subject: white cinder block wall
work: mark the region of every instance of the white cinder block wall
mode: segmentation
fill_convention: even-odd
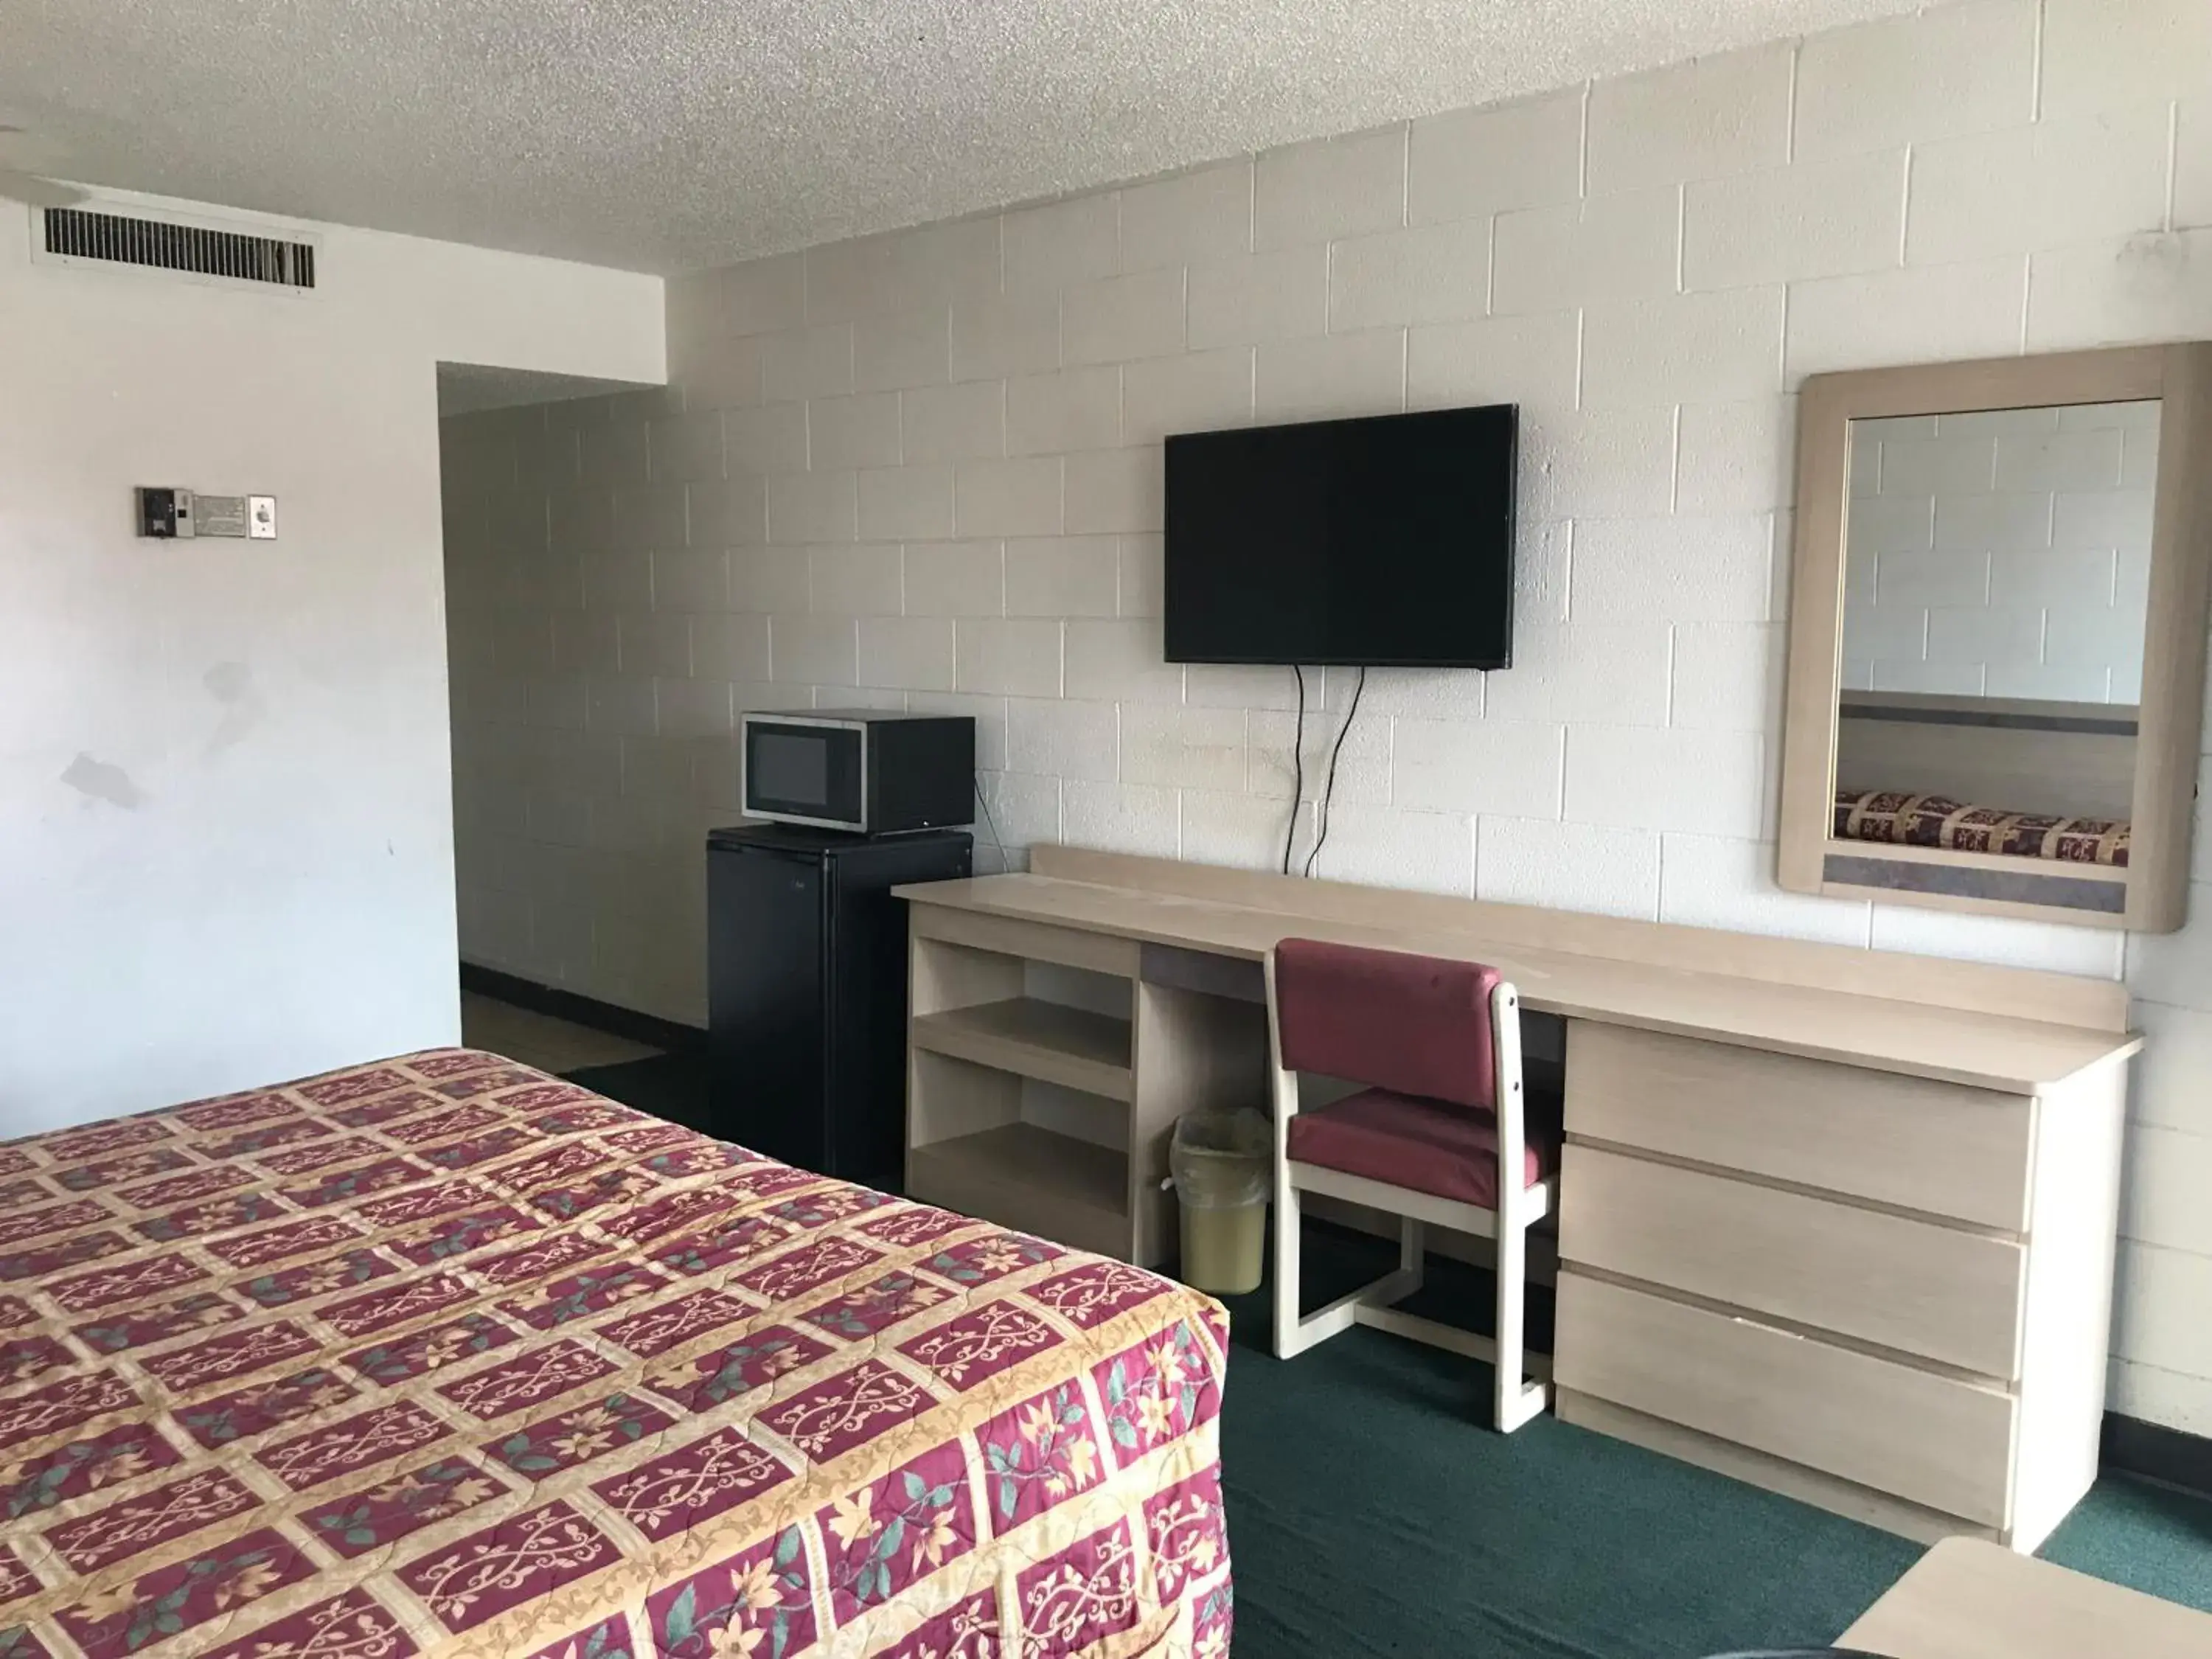
[[[2135,705],[2141,686],[2160,404],[2147,402],[1863,420],[1853,423],[1844,654],[1844,684],[1860,690]]]
[[[669,392],[446,423],[464,951],[474,959],[683,1020],[702,1018],[701,832],[735,809],[732,718],[744,708],[865,702],[974,713],[996,828],[1013,852],[1044,838],[1260,867],[1276,858],[1290,806],[1290,672],[1166,665],[1160,647],[1161,434],[1178,429],[1510,399],[1522,406],[1525,455],[1516,667],[1503,673],[1376,673],[1343,751],[1322,873],[1342,878],[2129,978],[2152,1041],[2136,1096],[2112,1397],[2120,1410],[2212,1431],[2212,922],[2155,939],[1788,896],[1771,878],[1795,385],[1809,371],[2212,334],[2212,9],[2201,0],[1967,0],[1923,14],[1250,158],[1049,205],[807,250],[672,283]],[[1345,711],[1350,677],[1331,672],[1306,755],[1310,781]]]

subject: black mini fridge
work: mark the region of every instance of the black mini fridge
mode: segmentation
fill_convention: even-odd
[[[875,838],[799,826],[758,825],[711,830],[708,842],[709,1039],[713,1077],[707,1131],[795,1165],[889,1192],[902,1185],[908,957],[905,904],[890,893],[896,884],[969,877],[972,872],[972,837],[964,830],[926,831]]]

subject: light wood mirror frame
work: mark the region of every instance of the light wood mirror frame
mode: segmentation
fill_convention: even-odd
[[[1785,890],[2139,931],[2172,932],[2185,921],[2207,654],[2208,588],[2212,586],[2212,343],[2193,343],[1820,374],[1804,382],[1800,400],[1795,539],[1778,828],[1778,881]],[[1841,698],[1851,422],[1857,420],[2151,400],[2162,403],[2128,865],[2081,865],[1832,837]]]

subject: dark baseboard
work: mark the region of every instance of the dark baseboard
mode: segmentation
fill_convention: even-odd
[[[464,960],[459,966],[461,989],[675,1053],[691,1054],[704,1051],[708,1033],[703,1030],[531,981]]]
[[[2108,1411],[2103,1419],[2100,1445],[2100,1464],[2105,1470],[2133,1475],[2212,1497],[2212,1439]]]

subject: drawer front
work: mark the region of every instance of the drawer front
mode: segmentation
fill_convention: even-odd
[[[1934,1509],[1997,1528],[2008,1525],[2016,1401],[2004,1394],[1562,1270],[1559,1281],[1554,1374],[1559,1384]]]
[[[2002,1379],[2018,1376],[2025,1249],[2018,1243],[1579,1145],[1566,1149],[1561,1182],[1561,1258],[1800,1324],[1813,1326]]]
[[[1565,1124],[1570,1135],[1609,1141],[1995,1228],[2021,1232],[2026,1223],[2033,1119],[2028,1097],[1577,1019],[1567,1040]]]

